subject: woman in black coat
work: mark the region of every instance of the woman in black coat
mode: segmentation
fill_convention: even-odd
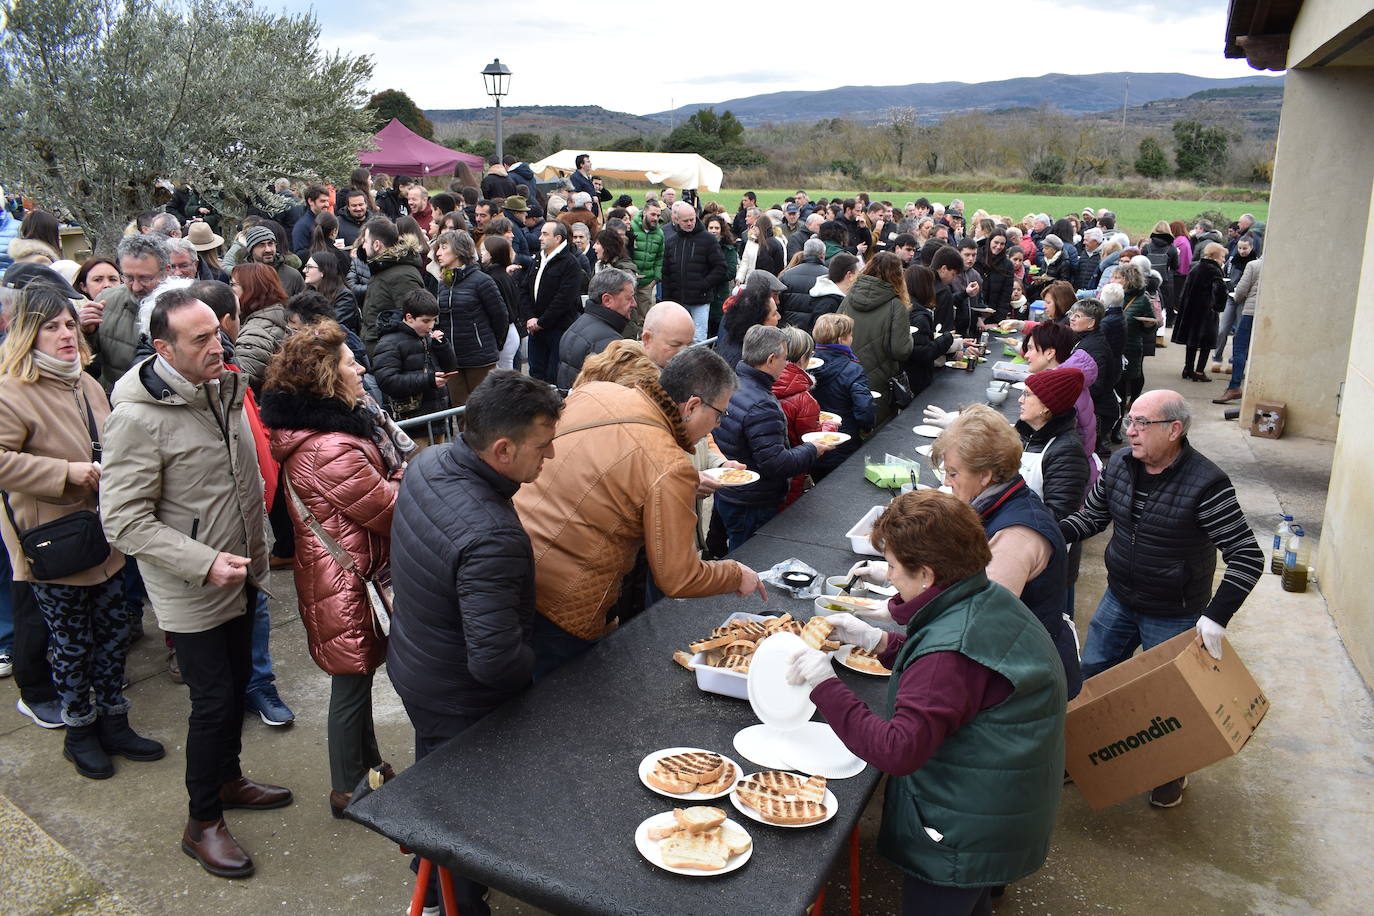
[[[995,311],[989,320],[999,321],[1009,317],[1013,288],[1012,265],[1006,254],[1007,240],[1004,232],[998,230],[979,243],[979,254],[974,266],[982,278],[983,295],[986,305]]]
[[[435,259],[441,270],[438,293],[439,319],[436,326],[453,347],[457,368],[448,379],[449,400],[452,407],[465,405],[468,396],[496,365],[499,354],[505,342],[510,322],[506,305],[495,282],[478,267],[476,248],[470,235],[463,231],[450,231],[440,235],[434,242]]]
[[[1185,346],[1185,363],[1181,378],[1204,382],[1212,381],[1204,369],[1209,352],[1216,345],[1218,316],[1225,308],[1228,292],[1222,268],[1226,255],[1226,248],[1217,242],[1207,244],[1200,259],[1194,262],[1188,274],[1178,302],[1179,312],[1173,328],[1172,342]]]
[[[914,264],[906,269],[904,276],[911,303],[909,321],[912,328],[912,352],[906,364],[906,374],[913,393],[918,395],[932,384],[934,373],[934,361],[949,352],[955,338],[950,330],[937,336],[934,332],[937,278],[933,270],[918,264]]]
[[[498,369],[517,369],[517,356],[523,348],[522,344],[528,333],[526,325],[532,314],[531,302],[524,279],[527,271],[523,269],[509,270],[515,263],[515,253],[511,244],[504,236],[487,234],[483,238],[479,253],[482,269],[495,283],[505,304],[511,325],[507,332],[507,336],[498,358]]]

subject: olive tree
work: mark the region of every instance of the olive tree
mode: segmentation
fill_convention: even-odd
[[[158,183],[172,180],[220,195],[227,216],[238,216],[275,176],[342,182],[357,164],[356,152],[369,146],[373,116],[362,108],[373,66],[369,57],[321,52],[314,16],[267,13],[245,0],[0,0],[5,22],[0,41],[0,173],[35,198],[63,210],[83,226],[97,251],[113,248],[129,218],[166,198]]]

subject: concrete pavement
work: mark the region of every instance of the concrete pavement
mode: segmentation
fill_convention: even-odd
[[[61,732],[42,731],[15,711],[12,681],[0,681],[0,910],[18,914],[106,912],[164,914],[336,913],[396,915],[404,911],[413,880],[394,844],[356,825],[329,817],[324,718],[330,686],[307,653],[288,572],[274,574],[273,649],[281,694],[299,716],[293,728],[271,729],[255,719],[245,722],[243,762],[249,776],[293,787],[297,804],[273,812],[230,812],[230,826],[258,864],[255,878],[230,882],[205,874],[177,848],[186,808],[183,781],[186,693],[165,676],[162,638],[149,611],[147,636],[135,649],[131,667],[134,726],[168,744],[168,758],[148,765],[118,760],[116,777],[100,783],[82,779],[61,756]],[[1181,808],[1152,810],[1142,797],[1096,813],[1067,787],[1051,859],[1038,874],[1010,889],[999,913],[1367,913],[1367,852],[1374,843],[1374,784],[1367,761],[1374,759],[1374,703],[1346,655],[1319,591],[1296,596],[1282,591],[1276,576],[1267,576],[1233,623],[1229,637],[1271,699],[1271,712],[1242,753],[1194,775]],[[1183,349],[1170,346],[1146,364],[1152,387],[1178,387],[1196,406],[1193,442],[1231,474],[1251,522],[1265,547],[1274,517],[1283,505],[1309,529],[1319,531],[1331,444],[1300,439],[1256,440],[1242,434],[1208,401],[1226,386],[1179,381]],[[901,878],[873,850],[879,807],[877,799],[864,818],[862,903],[865,913],[895,913]],[[412,762],[409,723],[383,672],[374,686],[376,724],[383,753],[400,769]],[[1078,596],[1080,634],[1104,586],[1101,557],[1105,534],[1086,545]],[[847,877],[841,869],[832,876],[826,910],[839,913],[848,907]],[[505,915],[541,912],[496,894],[493,909]]]

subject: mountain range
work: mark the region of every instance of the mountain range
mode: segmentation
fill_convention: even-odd
[[[951,114],[1012,108],[1036,108],[1044,103],[1069,115],[1088,114],[1151,102],[1162,99],[1186,97],[1205,90],[1227,89],[1244,86],[1282,85],[1283,76],[1253,75],[1222,80],[1179,73],[1135,73],[1117,72],[1079,75],[1057,73],[980,83],[951,82],[919,83],[901,86],[848,86],[816,91],[782,91],[709,103],[695,103],[645,115],[666,125],[679,124],[700,108],[713,107],[718,112],[728,109],[745,126],[774,122],[813,122],[821,119],[841,117],[862,121],[876,121],[885,118],[891,107],[912,107],[921,122],[935,122]]]

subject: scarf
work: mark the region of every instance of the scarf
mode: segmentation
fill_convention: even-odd
[[[851,346],[840,344],[825,344],[821,345],[817,345],[816,349],[824,349],[834,351],[843,354],[853,361],[857,362],[859,361],[853,352]]]
[[[985,518],[1004,498],[1013,489],[1019,485],[1025,485],[1019,474],[1014,479],[1003,483],[991,485],[971,501],[971,506],[980,516]]]
[[[74,386],[78,381],[83,370],[79,358],[71,361],[63,360],[40,351],[35,348],[31,351],[35,366],[41,376],[53,379]]]

